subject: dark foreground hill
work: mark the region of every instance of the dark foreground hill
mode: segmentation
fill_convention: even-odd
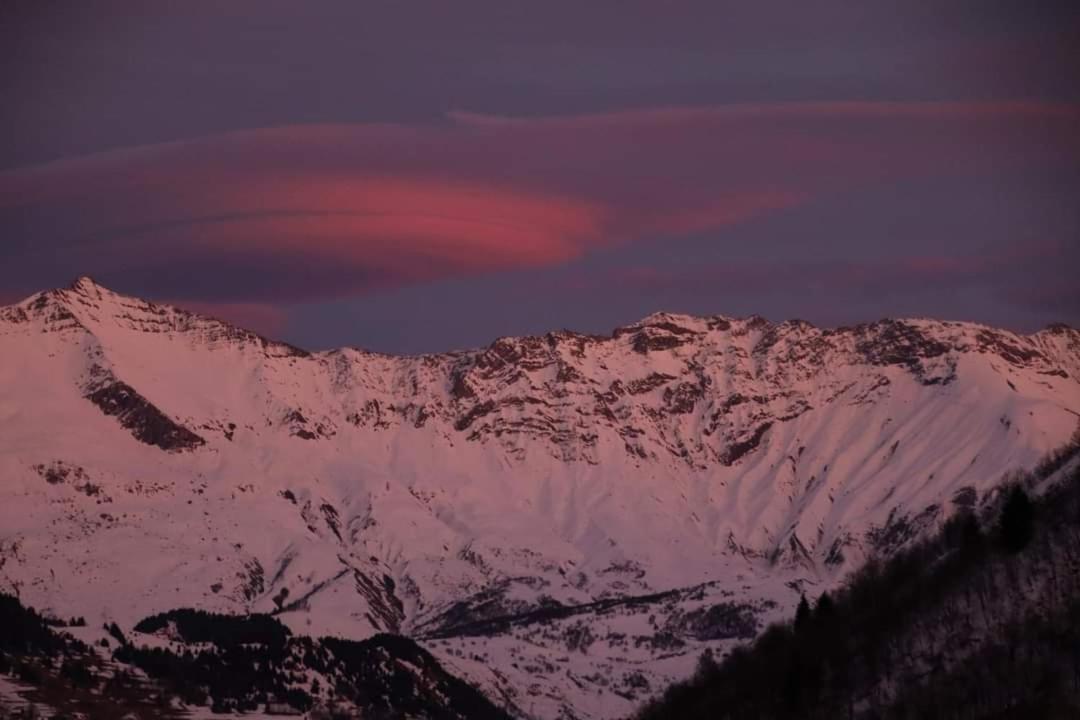
[[[209,706],[214,713],[255,712],[298,715],[306,711],[309,718],[444,718],[505,720],[509,717],[471,686],[445,671],[429,653],[408,638],[382,634],[363,641],[295,636],[277,620],[267,615],[229,616],[184,609],[152,616],[138,623],[130,639],[114,624],[107,627],[113,639],[92,648],[74,639],[11,595],[0,594],[0,673],[16,678],[31,702],[59,713],[53,717],[156,718],[185,717],[185,707]],[[20,716],[5,710],[0,697],[0,718]]]

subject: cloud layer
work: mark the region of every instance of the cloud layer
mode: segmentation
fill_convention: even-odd
[[[197,140],[117,150],[0,174],[0,230],[9,241],[0,246],[0,282],[9,292],[28,291],[86,272],[124,288],[178,300],[225,303],[290,303],[352,297],[390,288],[504,270],[558,266],[600,251],[638,242],[676,243],[681,236],[710,234],[724,244],[726,229],[866,186],[988,174],[1047,176],[1075,171],[1080,159],[1079,107],[1041,103],[841,103],[736,105],[712,108],[676,108],[532,119],[454,113],[439,125],[306,125],[236,132]]]

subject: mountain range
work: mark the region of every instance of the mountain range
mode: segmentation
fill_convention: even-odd
[[[485,348],[419,356],[392,356],[351,348],[311,353],[199,314],[115,293],[86,278],[0,309],[0,586],[49,616],[85,616],[87,642],[112,623],[127,633],[149,616],[183,607],[229,614],[270,613],[298,636],[362,639],[378,634],[404,635],[515,717],[598,719],[625,716],[671,682],[689,676],[703,650],[721,654],[790,613],[801,597],[833,588],[869,557],[889,555],[940,527],[956,510],[985,504],[1008,474],[1030,468],[1073,435],[1080,419],[1080,331],[1059,324],[1027,335],[970,323],[907,318],[826,330],[805,322],[658,313],[602,336],[560,331],[532,337],[500,338]]]

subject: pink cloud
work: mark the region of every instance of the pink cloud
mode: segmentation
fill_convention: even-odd
[[[34,218],[18,254],[0,252],[8,267],[64,264],[69,273],[170,273],[196,265],[221,275],[212,292],[178,281],[176,290],[196,299],[244,303],[274,298],[285,302],[349,296],[383,288],[501,270],[561,265],[599,249],[635,240],[722,231],[824,196],[841,194],[868,184],[956,173],[977,174],[1011,168],[1073,168],[1080,155],[1075,133],[1080,106],[1039,103],[892,103],[850,102],[742,105],[713,108],[669,108],[567,117],[517,119],[454,113],[440,126],[316,125],[241,131],[197,140],[121,150],[0,174],[0,227]]]

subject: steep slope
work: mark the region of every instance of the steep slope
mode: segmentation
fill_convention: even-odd
[[[726,647],[790,611],[802,588],[829,586],[868,555],[897,548],[983,496],[1009,470],[1027,467],[1073,434],[1080,409],[1080,332],[1060,325],[1026,336],[967,323],[903,320],[824,330],[799,322],[657,314],[603,337],[566,332],[497,341],[478,351],[396,358],[352,349],[311,354],[179,309],[117,295],[83,277],[68,289],[46,292],[0,311],[0,470],[6,499],[0,511],[0,584],[45,611],[131,624],[155,612],[186,606],[224,612],[274,612],[298,633],[362,638],[377,632],[408,633],[516,713],[542,717],[607,717],[625,712],[671,679],[687,674],[703,647]]]
[[[770,627],[752,647],[740,649],[719,662],[704,657],[694,677],[671,688],[636,714],[639,720],[753,718],[830,719],[844,717],[884,720],[932,717],[953,720],[1000,718],[1075,718],[1080,713],[1080,521],[1080,436],[1051,463],[1019,478],[983,507],[954,517],[942,531],[908,547],[886,561],[869,563],[853,575],[840,591],[818,599],[813,611],[808,603],[792,622]]]

